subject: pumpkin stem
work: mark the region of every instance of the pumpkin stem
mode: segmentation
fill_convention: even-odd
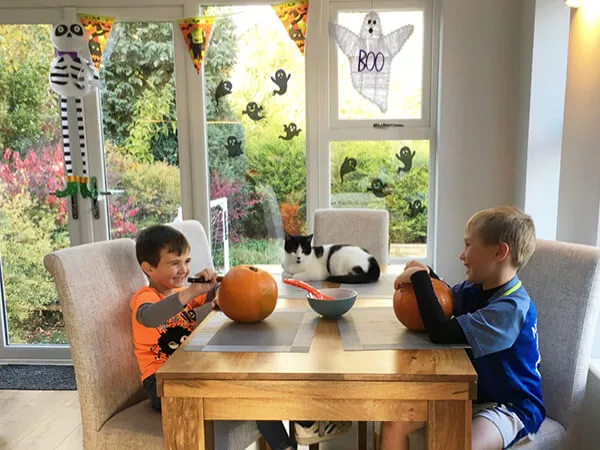
[[[258,272],[258,269],[257,268],[253,266],[249,266],[248,269],[254,272]]]

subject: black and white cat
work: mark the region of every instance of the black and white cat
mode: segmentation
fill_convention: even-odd
[[[377,281],[380,275],[380,267],[374,256],[357,246],[333,244],[313,247],[312,243],[313,235],[304,236],[298,235],[285,234],[285,251],[283,264],[283,278],[292,278],[303,281],[325,280],[340,283],[365,283]]]

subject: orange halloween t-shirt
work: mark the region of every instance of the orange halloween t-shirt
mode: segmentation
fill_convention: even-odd
[[[196,316],[193,310],[206,302],[206,293],[191,300],[176,316],[165,318],[164,323],[155,328],[143,326],[137,319],[137,310],[142,304],[159,302],[166,297],[151,287],[142,287],[133,297],[130,303],[132,314],[133,338],[134,347],[143,380],[155,373],[169,357],[196,327]],[[185,288],[177,288],[172,293],[179,292]]]

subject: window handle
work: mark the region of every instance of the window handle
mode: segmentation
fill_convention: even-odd
[[[377,122],[372,124],[374,128],[383,129],[391,127],[404,127],[404,124],[392,123]]]
[[[111,195],[120,195],[124,194],[125,191],[121,189],[109,189],[106,191],[101,191],[97,193],[100,195],[106,195],[104,196]]]

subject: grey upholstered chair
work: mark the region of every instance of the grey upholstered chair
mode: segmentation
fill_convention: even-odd
[[[314,215],[314,245],[333,244],[350,244],[359,246],[372,253],[380,264],[384,265],[388,264],[389,244],[389,215],[387,210],[367,209],[317,209]]]
[[[530,450],[579,449],[578,421],[583,400],[600,304],[600,248],[538,239],[536,250],[532,258],[519,275],[536,306],[538,315],[538,333],[540,350],[543,398],[547,411],[547,416],[534,440],[517,448]]]
[[[163,448],[161,415],[152,409],[141,388],[140,373],[133,349],[130,301],[134,293],[148,283],[136,260],[133,239],[118,239],[69,248],[52,253],[45,257],[44,264],[54,278],[59,295],[75,368],[82,418],[84,449],[150,450]],[[243,450],[260,436],[255,422],[215,422],[215,448],[222,450]]]

